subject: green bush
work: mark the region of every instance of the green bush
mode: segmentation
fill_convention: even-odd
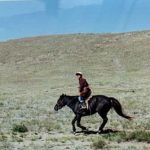
[[[150,143],[150,132],[144,131],[133,131],[135,132],[130,133],[128,137],[126,138],[129,140],[135,140],[139,142],[146,142]]]
[[[99,149],[103,149],[106,145],[106,142],[101,138],[97,138],[93,140],[93,142],[92,146],[93,146],[95,150]]]
[[[117,141],[118,143],[126,141],[130,141],[134,140],[140,142],[146,142],[150,143],[150,132],[144,131],[135,131],[131,132],[121,132],[116,134],[112,134],[104,135],[103,137],[108,140],[111,141]]]
[[[0,107],[4,106],[4,103],[0,102]]]
[[[20,124],[16,124],[14,125],[12,130],[14,131],[12,132],[20,132],[21,133],[28,132],[28,131],[27,127],[23,124],[18,125]]]

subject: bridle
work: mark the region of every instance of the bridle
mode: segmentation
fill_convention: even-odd
[[[58,104],[58,101],[56,104],[58,108],[59,106],[59,108],[63,107],[63,101],[61,100]]]

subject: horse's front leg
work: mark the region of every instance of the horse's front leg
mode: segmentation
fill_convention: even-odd
[[[88,129],[80,124],[81,119],[81,115],[77,115],[77,126],[83,130],[87,130]]]
[[[77,117],[76,115],[72,121],[72,127],[74,134],[76,132],[75,123],[77,119]]]

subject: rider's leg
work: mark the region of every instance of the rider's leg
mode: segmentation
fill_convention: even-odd
[[[78,99],[80,103],[84,103],[82,102],[84,101],[82,96],[79,96]]]
[[[79,96],[78,98],[80,103],[81,103],[82,107],[82,109],[85,109],[86,107],[85,101],[83,96]]]
[[[89,89],[87,90],[86,90],[84,94],[86,95],[83,96],[82,109],[88,109],[88,107],[86,101],[90,96],[91,94],[91,90]]]

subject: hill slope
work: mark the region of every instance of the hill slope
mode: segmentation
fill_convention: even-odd
[[[28,76],[33,77],[38,77],[38,73],[42,73],[44,70],[43,77],[50,77],[50,76],[54,78],[68,75],[70,80],[76,71],[81,71],[93,79],[108,75],[117,77],[124,74],[129,73],[144,73],[148,71],[150,67],[150,52],[149,48],[150,44],[150,32],[139,32],[139,33],[113,34],[115,35],[108,34],[104,35],[90,34],[85,34],[57,36],[41,37],[26,39],[17,40],[1,43],[0,44],[0,64],[2,68],[10,68],[6,71],[11,71],[11,77],[13,77],[13,72],[16,79],[16,73],[20,79],[22,76],[20,75],[25,75],[28,80]],[[5,79],[5,73],[2,69],[1,73]],[[10,72],[5,72],[8,74]]]

